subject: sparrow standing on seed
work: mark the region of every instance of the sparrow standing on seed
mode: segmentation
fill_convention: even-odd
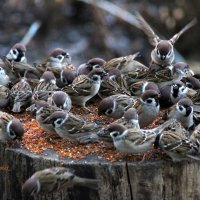
[[[24,129],[22,123],[17,119],[13,116],[5,112],[0,111],[0,140],[7,141],[17,139],[21,139],[24,133]]]
[[[7,86],[1,85],[0,86],[0,108],[4,108],[8,105],[10,97],[10,92],[9,88],[5,87]]]
[[[33,101],[36,100],[44,100],[46,101],[51,93],[57,89],[58,88],[56,84],[56,79],[54,75],[51,71],[45,71],[42,75],[37,86],[34,88],[33,95]]]
[[[22,187],[22,191],[24,198],[28,200],[31,196],[34,196],[38,194],[47,194],[58,191],[67,189],[74,186],[81,186],[90,188],[96,190],[98,189],[98,180],[94,179],[84,178],[77,176],[74,174],[73,170],[63,167],[53,167],[51,168],[47,168],[43,170],[35,172],[23,185]]]
[[[70,111],[72,106],[71,98],[70,98],[68,94],[62,91],[54,91],[48,98],[47,102],[51,105],[56,106],[64,110]]]
[[[128,153],[142,153],[146,152],[152,148],[155,141],[156,136],[164,130],[171,122],[171,120],[165,122],[165,123],[154,129],[147,130],[143,130],[139,128],[133,128],[129,129],[124,126],[120,124],[114,124],[116,123],[111,124],[108,128],[108,132],[110,132],[110,136],[112,137],[114,145],[117,149],[123,152]]]
[[[50,120],[51,118],[51,116],[54,112],[59,111],[63,111],[63,110],[55,106],[52,106],[50,105],[46,102],[42,100],[41,101],[37,101],[35,102],[36,112],[36,120],[39,125],[46,131],[52,133],[56,133],[56,132],[53,125]]]
[[[199,144],[196,144],[188,139],[187,137],[175,130],[171,130],[167,131],[164,131],[157,135],[154,145],[155,148],[161,148],[167,155],[171,157],[171,159],[175,162],[189,159],[190,158],[197,160],[200,160],[199,151]]]
[[[78,75],[84,74],[82,75],[88,75],[93,69],[102,67],[106,61],[100,58],[93,58],[89,60],[87,61],[89,62],[80,65],[77,69],[77,71]]]
[[[135,98],[131,97],[127,95],[119,94],[115,94],[117,95],[114,95],[107,97],[102,100],[98,106],[98,114],[101,115],[105,115],[112,118],[117,119],[121,118],[124,114],[124,111],[131,107],[135,102]]]
[[[22,107],[26,108],[31,102],[32,92],[32,90],[29,84],[26,79],[27,78],[23,78],[11,88],[10,93],[10,102],[12,107],[12,111],[17,113],[22,111]]]
[[[151,61],[150,70],[153,71],[157,71],[166,67],[172,65],[173,62],[175,57],[174,52],[174,45],[175,43],[183,33],[189,29],[197,23],[197,21],[198,20],[194,19],[183,28],[169,40],[162,40],[158,37],[150,26],[140,14],[140,13],[137,12],[136,15],[141,31],[142,29],[147,36],[148,36],[150,44],[154,46],[155,48],[152,50],[151,55],[152,63]]]
[[[181,81],[173,81],[173,82],[166,85],[162,86],[158,89],[160,89],[161,96],[160,101],[161,107],[168,107],[175,104],[181,99],[186,97],[188,92],[188,87],[186,87],[184,83]]]
[[[81,106],[88,111],[89,111],[85,104],[93,97],[97,94],[100,88],[101,82],[101,78],[106,75],[107,75],[105,71],[101,68],[96,68],[98,69],[94,69],[87,75],[79,75],[79,76],[75,78],[71,85],[68,85],[63,88],[63,91],[67,93],[70,97],[72,101],[72,104]]]
[[[193,102],[188,98],[184,98],[180,100],[179,100],[177,104],[171,107],[167,112],[168,112],[167,117],[168,119],[172,119],[173,118],[180,122],[185,129],[188,130],[193,130],[195,126],[193,119]]]
[[[67,139],[73,142],[80,142],[81,137],[88,135],[95,132],[95,131],[99,130],[99,126],[93,122],[88,122],[79,116],[75,115],[74,114],[62,111],[57,111],[52,114],[51,115],[46,122],[53,125],[54,129],[59,136],[64,139]]]
[[[159,101],[160,94],[157,91],[153,90],[147,90],[140,96],[132,107],[134,107],[137,111],[139,118],[139,123],[141,128],[143,128],[147,126],[153,122],[156,118],[157,117],[160,110],[160,106]]]

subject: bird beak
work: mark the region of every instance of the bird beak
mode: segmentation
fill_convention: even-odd
[[[165,60],[166,56],[165,55],[161,55],[161,60]]]

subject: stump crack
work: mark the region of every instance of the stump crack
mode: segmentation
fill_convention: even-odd
[[[130,194],[131,200],[133,200],[132,186],[131,184],[129,170],[127,161],[125,166],[126,166],[127,179],[128,183],[128,185],[130,190]]]

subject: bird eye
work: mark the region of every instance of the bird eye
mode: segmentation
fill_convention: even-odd
[[[56,122],[56,124],[60,125],[62,123],[62,119],[58,119]]]
[[[147,103],[150,103],[148,104],[152,103],[152,99],[147,99]]]
[[[95,81],[97,81],[99,79],[98,76],[95,75],[95,77],[94,75],[92,79]]]
[[[183,111],[183,107],[181,106],[179,106],[179,110],[182,111]]]
[[[14,139],[16,136],[15,132],[14,131],[10,129],[9,134],[10,138]]]
[[[17,52],[14,48],[13,53],[15,56],[17,53]]]
[[[57,59],[62,60],[63,56],[60,55],[56,57],[59,58]]]
[[[105,113],[106,114],[110,114],[114,111],[112,109],[108,109]]]

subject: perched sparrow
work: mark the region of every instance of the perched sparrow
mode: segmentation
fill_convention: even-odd
[[[10,49],[10,50],[8,54],[7,53],[6,58],[10,61],[20,62],[25,63],[27,62],[26,55],[25,57],[26,48],[23,44],[17,43]]]
[[[105,76],[106,75],[105,71],[102,68],[98,68],[93,70],[87,75],[80,75],[74,79],[74,80],[71,85],[68,85],[63,88],[63,91],[67,93],[71,97],[72,103],[72,104],[77,105],[83,106],[86,110],[88,110],[85,105],[88,100],[89,100],[97,94],[99,90],[101,82],[101,77]]]
[[[26,107],[25,108],[31,103],[32,91],[32,90],[29,84],[26,79],[27,78],[23,78],[11,88],[10,93],[10,102],[12,107],[12,111],[15,112],[20,112],[22,111],[22,107]]]
[[[143,130],[139,128],[133,128],[129,129],[124,126],[120,124],[112,124],[108,127],[108,131],[109,131],[114,143],[114,146],[119,150],[128,153],[143,153],[151,149],[152,148],[155,141],[156,135],[162,132],[171,122],[171,120],[166,122],[160,126],[154,129],[147,130]]]
[[[67,85],[72,84],[73,80],[77,77],[77,71],[73,69],[65,68],[61,71],[60,76],[61,87],[63,87]]]
[[[13,140],[18,138],[20,139],[22,137],[24,133],[24,129],[21,122],[13,116],[5,112],[0,111],[0,140],[6,141]]]
[[[178,63],[174,64],[173,70],[174,68],[174,79],[176,79],[180,80],[184,77],[189,77],[194,75],[194,72],[193,71],[187,63],[183,62],[176,62]]]
[[[64,110],[70,111],[72,106],[71,98],[70,98],[68,94],[62,91],[54,91],[49,97],[47,101],[50,105],[56,106]]]
[[[47,168],[43,170],[35,172],[23,185],[22,188],[22,192],[24,196],[24,198],[28,200],[30,197],[39,194],[48,194],[52,192],[60,191],[61,190],[65,190],[70,187],[77,186],[81,186],[90,188],[96,190],[98,187],[98,180],[94,179],[82,178],[75,175],[73,171],[67,168],[63,167],[54,167],[50,168]]]
[[[8,105],[10,96],[10,92],[9,88],[6,87],[2,85],[0,85],[0,108],[4,108]]]
[[[106,62],[103,66],[104,69],[107,70],[114,68],[116,68],[120,70],[122,74],[129,74],[127,73],[139,74],[139,73],[144,71],[148,71],[148,67],[147,67],[143,65],[134,59],[140,55],[140,54],[138,51],[137,53],[123,57],[115,58],[110,60]]]
[[[199,90],[200,88],[200,80],[199,80],[196,78],[192,76],[188,76],[190,77],[183,77],[181,80],[187,87],[195,90]]]
[[[173,131],[169,130],[171,131],[164,131],[157,135],[154,145],[155,148],[161,148],[165,153],[171,157],[174,162],[179,161],[186,160],[189,158],[196,159],[194,160],[198,160],[200,159],[199,154],[199,146],[191,141],[186,137],[182,134],[175,132],[177,131]]]
[[[101,101],[98,107],[98,114],[101,115],[105,115],[112,118],[117,119],[121,118],[124,114],[124,111],[131,107],[135,102],[135,98],[131,97],[127,95],[119,94],[115,94],[117,95],[114,95],[107,97],[102,100]]]
[[[173,118],[180,122],[185,129],[188,130],[193,130],[195,125],[194,126],[193,115],[193,102],[188,98],[184,98],[180,100],[179,100],[177,104],[171,107],[167,112],[168,112],[167,117],[168,119],[172,119]]]
[[[9,76],[8,76],[5,71],[1,66],[0,69],[0,85],[7,86],[9,84],[10,80]]]
[[[39,125],[46,131],[52,133],[56,133],[56,132],[52,123],[50,122],[51,116],[54,112],[59,111],[63,111],[63,110],[55,106],[52,106],[50,105],[46,102],[42,100],[40,101],[36,101],[35,103],[37,112],[36,110],[36,120]]]
[[[188,89],[183,82],[179,81],[173,81],[173,83],[168,84],[161,87],[160,88],[161,97],[160,99],[160,103],[162,107],[167,107],[173,105],[179,101],[181,99],[187,96]]]
[[[104,76],[106,77],[103,77],[100,88],[98,94],[98,96],[102,99],[109,96],[119,94],[125,94],[130,96],[130,92],[124,87],[120,86],[117,82],[109,78],[109,76]]]
[[[143,128],[147,126],[153,122],[156,118],[157,117],[160,110],[159,97],[159,93],[154,90],[148,90],[144,92],[137,100],[133,106],[137,111],[138,112],[139,120],[140,127]]]
[[[105,62],[106,61],[100,58],[93,58],[89,60],[87,61],[89,62],[80,65],[77,69],[78,75],[84,74],[82,75],[88,75],[93,69],[102,67],[104,64]]]
[[[129,129],[131,128],[135,128],[140,129],[140,127],[138,117],[137,110],[134,108],[129,108],[128,110],[124,111],[124,113],[123,117],[115,121],[114,123],[123,125],[124,126]]]
[[[46,121],[47,123],[52,124],[56,132],[61,138],[68,139],[72,141],[80,141],[81,137],[86,136],[84,135],[89,135],[94,132],[98,130],[100,128],[93,122],[88,122],[79,116],[75,115],[74,114],[62,111],[55,111]]]
[[[153,90],[157,92],[159,95],[160,91],[160,90],[157,84],[153,82],[147,81],[142,80],[132,84],[129,88],[131,92],[132,95],[137,96],[142,94],[146,91],[149,90]]]
[[[45,71],[41,77],[38,84],[34,89],[33,94],[33,100],[47,100],[49,96],[49,94],[56,90],[58,88],[56,84],[56,79],[54,75],[51,71]]]
[[[175,43],[183,33],[193,26],[197,23],[197,20],[195,19],[193,20],[182,29],[170,39],[168,40],[162,40],[158,37],[150,26],[145,20],[139,13],[136,13],[136,16],[140,26],[140,29],[144,31],[144,33],[148,36],[150,44],[154,46],[155,48],[152,50],[151,55],[152,62],[150,68],[151,71],[157,71],[169,65],[171,65],[174,60],[174,51],[173,47]]]

